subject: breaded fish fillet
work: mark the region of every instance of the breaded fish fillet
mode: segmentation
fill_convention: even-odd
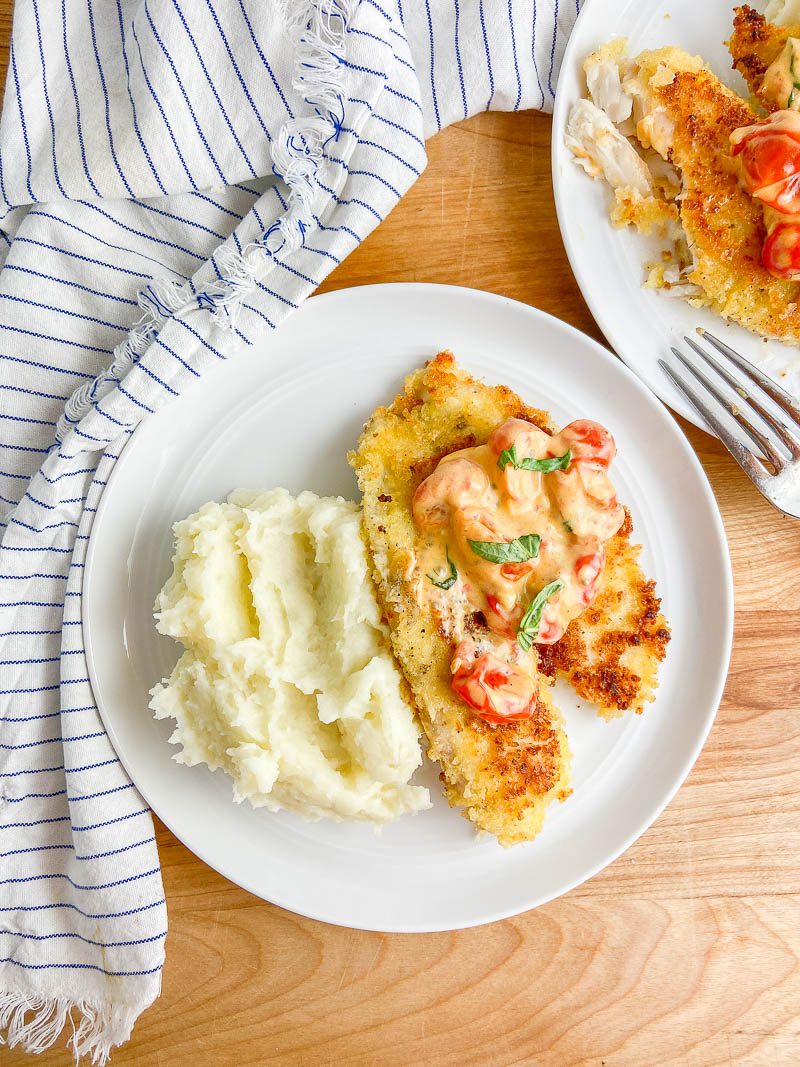
[[[633,62],[635,72],[624,80],[623,88],[633,94],[637,137],[645,148],[651,146],[679,170],[683,184],[678,207],[693,263],[687,279],[703,293],[700,301],[732,320],[761,335],[795,343],[800,342],[800,284],[773,277],[760,262],[765,236],[762,207],[741,187],[730,157],[729,138],[734,130],[758,120],[750,106],[724,84],[696,58],[675,47],[643,52]]]
[[[390,626],[394,650],[413,691],[430,748],[429,755],[440,762],[446,795],[476,826],[495,834],[504,846],[533,838],[541,827],[547,804],[569,794],[569,753],[559,714],[545,685],[540,686],[540,699],[533,719],[496,726],[485,724],[451,689],[451,645],[437,622],[418,600],[410,578],[419,535],[412,516],[412,498],[419,484],[433,471],[441,457],[459,449],[485,443],[493,429],[510,417],[525,419],[550,432],[554,429],[546,412],[530,408],[508,388],[486,386],[458,368],[451,353],[441,353],[429,365],[408,377],[404,390],[389,408],[378,408],[364,429],[357,452],[350,455],[363,495],[364,520],[380,597]],[[628,540],[629,522],[607,547],[611,563],[601,585],[592,617],[570,624],[549,671],[561,671],[600,702],[602,713],[608,715],[651,699],[668,634],[662,616],[644,620],[639,607],[652,588],[641,573]],[[598,653],[613,618],[615,638]]]
[[[753,96],[769,110],[773,110],[776,105],[764,100],[760,92],[764,75],[783,49],[789,37],[800,37],[800,25],[780,26],[768,22],[765,16],[747,5],[735,8],[732,36],[727,44],[733,60],[733,66],[744,78]]]

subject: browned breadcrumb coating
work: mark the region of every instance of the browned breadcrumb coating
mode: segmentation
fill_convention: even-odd
[[[767,69],[779,55],[789,37],[800,37],[800,24],[792,26],[778,26],[768,22],[764,16],[748,5],[743,5],[734,9],[733,33],[727,44],[733,60],[733,66],[744,78],[754,98],[768,110],[773,110],[778,106],[765,100],[761,95],[762,81]]]
[[[607,562],[598,596],[582,616],[572,622],[561,640],[550,646],[540,646],[540,670],[551,677],[561,673],[566,677],[581,697],[597,705],[600,714],[609,719],[631,709],[641,714],[646,702],[655,698],[658,665],[665,656],[670,633],[655,592],[655,581],[645,579],[638,561],[640,547],[630,544],[632,525],[628,509],[622,529],[607,544]]]
[[[693,258],[693,267],[687,279],[702,289],[705,303],[724,316],[761,335],[797,344],[800,337],[800,284],[772,277],[760,261],[765,235],[762,207],[740,186],[729,148],[730,133],[757,120],[758,116],[742,98],[722,84],[699,60],[676,48],[664,48],[640,54],[633,62],[638,69],[636,80],[647,96],[647,110],[672,126],[669,160],[680,170],[684,190],[679,202],[681,220]]]
[[[450,665],[452,650],[449,639],[415,595],[409,578],[418,536],[411,509],[413,495],[420,482],[431,473],[442,456],[459,449],[485,443],[493,429],[510,417],[524,418],[551,432],[555,429],[547,413],[530,407],[506,386],[489,387],[461,370],[447,351],[407,378],[404,390],[388,408],[378,408],[365,427],[356,452],[349,455],[363,494],[364,521],[380,599],[390,628],[394,651],[410,684],[429,743],[429,755],[440,762],[445,794],[480,829],[493,833],[504,846],[531,839],[540,831],[548,804],[569,795],[569,751],[561,720],[546,684],[541,685],[539,703],[531,720],[494,726],[485,723],[452,691]],[[623,706],[641,708],[643,701],[652,698],[658,661],[663,655],[663,642],[656,658],[649,637],[630,662],[631,644],[618,651],[603,647],[603,670],[611,670],[600,702],[602,714],[613,715]],[[597,600],[615,599],[615,610],[603,609],[620,632],[641,633],[641,621],[626,618],[630,605],[642,606],[645,587],[653,593],[637,564],[626,533],[617,535],[609,554],[611,563]],[[587,629],[581,650],[563,658],[574,622],[560,644],[563,663],[550,664],[551,674],[560,671],[572,679],[576,689],[599,693],[602,683],[593,631]],[[658,626],[666,632],[666,624],[660,615]]]

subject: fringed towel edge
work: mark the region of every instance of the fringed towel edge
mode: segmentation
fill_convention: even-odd
[[[20,1045],[27,1053],[42,1053],[53,1045],[68,1023],[73,1027],[68,1043],[77,1064],[82,1056],[90,1057],[92,1063],[100,1067],[108,1061],[112,1049],[126,1042],[142,1008],[60,997],[40,997],[18,992],[0,992],[0,1047],[6,1044],[10,1050]],[[79,1017],[77,1025],[71,1014],[74,1010]]]

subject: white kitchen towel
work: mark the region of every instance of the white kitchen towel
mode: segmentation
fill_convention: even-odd
[[[36,1052],[48,1047],[71,1021],[73,1051],[102,1064],[159,992],[166,931],[166,909],[151,816],[118,761],[101,724],[88,680],[81,628],[83,566],[94,513],[119,451],[140,420],[198,384],[206,368],[226,359],[235,375],[237,353],[255,341],[269,350],[269,334],[384,217],[426,166],[425,139],[452,122],[486,109],[551,108],[563,44],[578,11],[578,0],[505,0],[72,0],[17,0],[0,135],[0,855],[0,1038]]]

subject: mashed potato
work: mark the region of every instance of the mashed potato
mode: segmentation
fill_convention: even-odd
[[[184,746],[174,757],[178,763],[223,768],[233,779],[234,798],[275,811],[286,808],[312,819],[324,817],[385,822],[431,806],[427,789],[407,784],[421,761],[418,729],[404,695],[405,681],[394,663],[369,574],[359,509],[354,503],[304,492],[294,499],[284,488],[265,492],[235,491],[225,503],[209,503],[175,525],[176,549],[173,572],[155,603],[158,630],[182,643],[186,649],[167,681],[153,687],[151,705],[157,719],[172,717],[178,722],[170,742]]]

